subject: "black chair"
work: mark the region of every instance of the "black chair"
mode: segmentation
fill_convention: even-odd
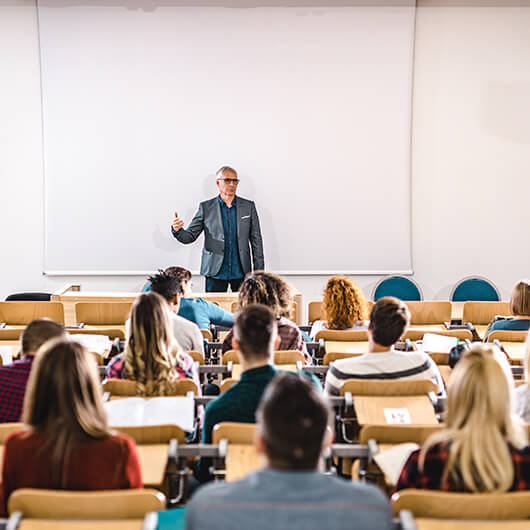
[[[7,296],[6,301],[51,301],[51,293],[35,292],[26,292],[24,293],[17,293]]]

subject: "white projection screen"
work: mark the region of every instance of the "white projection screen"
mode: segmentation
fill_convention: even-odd
[[[411,194],[410,185],[411,115],[415,1],[309,3],[288,1],[272,4],[265,2],[170,2],[135,1],[109,2],[39,0],[38,7],[42,83],[45,199],[45,274],[141,274],[170,265],[181,265],[198,272],[203,235],[192,245],[184,246],[171,237],[170,226],[175,210],[188,224],[201,201],[216,196],[215,171],[224,164],[237,168],[241,179],[238,195],[256,201],[264,241],[266,269],[285,274],[376,274],[411,271]]]

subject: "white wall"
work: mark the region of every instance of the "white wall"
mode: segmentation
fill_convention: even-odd
[[[480,6],[480,1],[466,1],[467,7],[454,7],[454,0],[419,0],[417,9],[412,152],[413,258],[414,278],[422,285],[426,299],[447,298],[455,280],[470,274],[485,275],[497,283],[504,298],[509,297],[511,286],[520,278],[530,276],[529,226],[530,110],[530,0],[516,2],[519,7]],[[47,278],[42,276],[43,211],[40,87],[36,8],[33,0],[0,0],[0,218],[2,253],[0,283],[0,299],[11,292],[29,290],[53,290],[72,280],[91,290],[134,290],[143,283],[143,278]],[[304,295],[305,301],[319,297],[326,278],[296,276],[289,279]],[[355,279],[368,295],[379,278],[360,277]]]

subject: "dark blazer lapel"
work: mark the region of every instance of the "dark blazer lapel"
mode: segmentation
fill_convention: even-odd
[[[240,228],[241,222],[241,217],[242,211],[240,205],[241,201],[236,195],[235,199],[236,205],[235,203],[236,211],[236,216],[237,235],[238,237],[241,232]]]

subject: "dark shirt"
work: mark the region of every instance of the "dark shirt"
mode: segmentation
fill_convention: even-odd
[[[202,443],[212,443],[212,434],[214,426],[221,422],[230,421],[246,423],[255,423],[256,410],[266,387],[280,371],[273,365],[267,365],[242,372],[238,382],[206,407],[202,432]],[[199,472],[197,478],[202,481],[210,480],[209,469],[212,463],[211,459],[201,458],[198,467]],[[304,377],[321,389],[320,383],[313,375],[306,372],[300,371],[300,375]]]
[[[0,423],[9,422],[20,422],[26,386],[30,373],[34,357],[32,356],[25,356],[22,360],[16,361],[10,365],[0,366]]]
[[[221,212],[224,235],[224,259],[220,270],[214,278],[222,280],[240,279],[244,276],[239,256],[237,236],[237,198],[235,196],[230,209],[222,199],[218,196]]]
[[[433,446],[427,451],[422,472],[419,468],[419,461],[420,449],[412,453],[402,469],[396,488],[398,490],[409,488],[448,491],[467,491],[463,484],[456,484],[450,473],[446,480],[442,482],[444,470],[449,457],[449,445],[440,443]],[[530,446],[526,446],[520,450],[508,445],[512,457],[514,469],[514,480],[509,491],[530,490]]]

